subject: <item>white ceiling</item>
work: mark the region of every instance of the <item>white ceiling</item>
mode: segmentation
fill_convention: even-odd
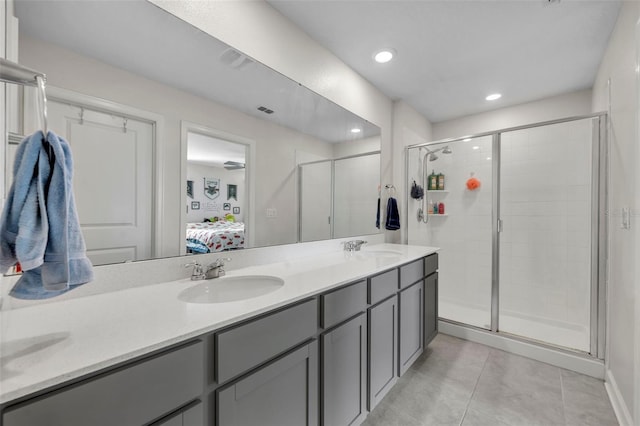
[[[619,0],[511,0],[507,1],[397,0],[390,1],[372,0],[266,0],[275,8],[394,100],[402,99],[432,121],[436,122],[531,101],[582,89],[591,88],[621,5]],[[383,47],[393,47],[397,52],[397,58],[388,64],[377,64],[372,59],[373,53]],[[490,103],[483,98],[494,92],[503,93],[502,99]]]
[[[245,164],[245,148],[243,145],[204,135],[196,133],[189,132],[187,136],[187,162],[195,163],[222,168],[225,162],[231,161]]]

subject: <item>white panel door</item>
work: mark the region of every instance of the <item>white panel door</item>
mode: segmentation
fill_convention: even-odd
[[[152,176],[153,154],[153,125],[147,122],[130,119],[126,121],[120,116],[93,111],[65,103],[49,101],[49,128],[69,141],[74,159],[74,192],[80,221],[87,247],[87,253],[94,265],[146,259],[153,255],[152,231],[153,223],[153,187]]]

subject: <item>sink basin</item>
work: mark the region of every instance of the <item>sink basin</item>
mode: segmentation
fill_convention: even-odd
[[[284,281],[278,277],[268,276],[234,276],[219,278],[202,282],[184,290],[178,295],[178,299],[190,303],[223,303],[249,299],[261,296],[277,290],[284,285]]]

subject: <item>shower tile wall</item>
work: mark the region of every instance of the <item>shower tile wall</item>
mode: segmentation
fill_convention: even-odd
[[[501,217],[504,222],[504,232],[500,234],[500,330],[585,351],[589,351],[590,299],[591,195],[591,120],[573,122],[504,133],[501,140]]]
[[[410,199],[408,217],[408,244],[420,244],[440,247],[439,288],[439,315],[444,318],[490,329],[491,316],[492,244],[492,163],[490,159],[492,151],[492,137],[484,137],[449,145],[452,150],[451,154],[438,153],[438,160],[427,161],[428,173],[432,171],[445,174],[445,193],[434,192],[427,194],[427,200],[444,202],[446,216],[430,215],[428,224],[417,222],[416,214],[421,202]],[[424,157],[425,149],[419,155],[416,149],[412,149],[409,158],[409,177],[421,183],[422,168],[418,159]],[[466,182],[472,174],[483,183],[479,189],[472,191],[466,190]],[[437,149],[444,145],[431,145],[429,149]]]

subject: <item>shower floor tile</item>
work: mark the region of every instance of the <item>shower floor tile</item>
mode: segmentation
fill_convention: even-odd
[[[596,425],[601,426],[618,425],[602,381],[530,359],[439,333],[412,367],[369,415],[363,425],[372,426],[404,425],[411,426],[444,425],[470,426],[533,425]]]

